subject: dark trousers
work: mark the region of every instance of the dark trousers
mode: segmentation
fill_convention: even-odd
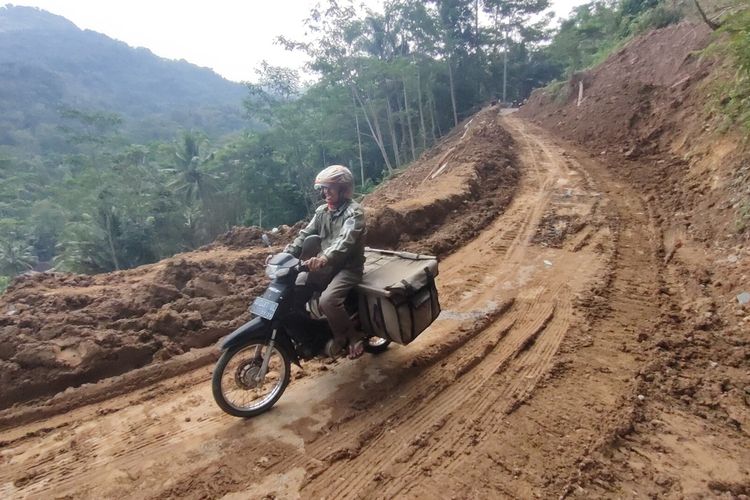
[[[346,269],[341,270],[333,275],[331,269],[325,268],[315,273],[301,273],[297,280],[297,284],[315,284],[325,287],[319,300],[319,305],[329,324],[335,341],[341,345],[347,342],[359,340],[359,336],[345,308],[344,303],[349,293],[362,279],[362,272]]]

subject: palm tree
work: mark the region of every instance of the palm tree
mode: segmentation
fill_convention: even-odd
[[[176,168],[165,170],[178,175],[167,186],[175,192],[182,196],[189,207],[198,201],[205,201],[208,196],[215,191],[215,176],[206,171],[206,166],[214,158],[214,153],[202,154],[201,150],[206,141],[197,133],[190,131],[185,131],[175,149],[176,163]]]
[[[33,245],[29,244],[26,240],[19,238],[16,233],[12,233],[7,237],[0,240],[0,274],[13,276],[32,269],[37,262],[37,258],[34,251]]]

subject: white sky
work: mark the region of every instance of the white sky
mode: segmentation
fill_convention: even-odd
[[[145,0],[18,0],[12,4],[38,7],[66,18],[81,28],[96,31],[135,47],[146,47],[158,56],[170,59],[184,59],[194,64],[211,68],[225,78],[236,81],[255,80],[254,70],[264,58],[273,65],[299,67],[304,63],[301,55],[288,52],[273,43],[276,36],[283,35],[292,39],[302,39],[304,35],[303,21],[318,0],[215,0],[209,1]],[[584,3],[588,0],[551,0],[558,16],[567,16],[573,6]],[[379,0],[366,0],[369,5],[376,5]]]

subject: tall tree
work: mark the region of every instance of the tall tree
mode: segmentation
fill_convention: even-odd
[[[543,31],[542,27],[550,22],[551,14],[535,23],[531,22],[532,18],[538,15],[549,7],[549,0],[484,0],[485,9],[491,15],[493,20],[492,35],[494,39],[493,46],[497,47],[499,39],[503,47],[503,72],[502,97],[503,103],[507,101],[508,62],[512,43],[536,41],[532,38],[540,38]]]

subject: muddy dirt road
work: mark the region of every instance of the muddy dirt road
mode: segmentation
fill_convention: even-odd
[[[409,348],[394,347],[382,356],[331,364],[313,363],[295,372],[293,382],[273,411],[247,422],[224,415],[211,400],[208,366],[119,397],[0,433],[0,497],[161,498],[181,496],[192,498],[467,498],[587,496],[576,480],[590,463],[589,456],[628,427],[638,402],[635,377],[647,359],[640,351],[640,341],[664,306],[658,292],[661,260],[657,256],[657,236],[639,194],[611,179],[602,166],[583,154],[565,150],[540,130],[511,115],[499,118],[516,140],[522,176],[516,196],[506,211],[474,240],[442,262],[439,284],[444,314]]]

